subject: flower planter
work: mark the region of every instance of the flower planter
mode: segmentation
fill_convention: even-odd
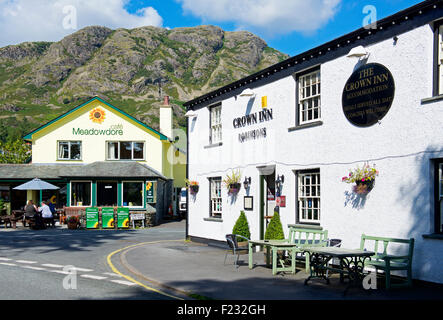
[[[234,194],[238,193],[241,187],[241,184],[239,183],[234,183],[229,185],[229,192],[230,194]]]
[[[199,185],[192,185],[189,187],[190,193],[194,195],[194,194],[198,193],[199,189]]]
[[[68,224],[68,229],[71,230],[76,230],[78,227],[78,223],[76,222],[74,223],[68,223],[67,226]]]
[[[358,194],[363,194],[361,195],[367,194],[373,189],[374,185],[374,180],[369,180],[371,181],[356,181],[356,184],[353,191]]]

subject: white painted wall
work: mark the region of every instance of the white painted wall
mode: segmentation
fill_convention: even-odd
[[[243,198],[246,194],[243,186],[236,201],[227,195],[227,190],[223,188],[223,212],[222,221],[207,221],[209,214],[209,188],[208,177],[225,176],[233,168],[241,168],[243,181],[245,176],[252,177],[252,184],[248,194],[254,196],[254,211],[246,211],[253,239],[259,238],[259,172],[256,167],[265,164],[276,164],[276,174],[284,174],[285,180],[282,194],[286,196],[287,208],[281,208],[280,213],[286,236],[288,232],[286,225],[296,221],[295,204],[295,170],[314,168],[320,168],[321,180],[321,226],[329,231],[329,237],[343,239],[343,247],[359,248],[361,233],[381,236],[404,238],[414,237],[416,241],[414,256],[414,278],[443,283],[443,240],[424,239],[421,235],[431,233],[433,223],[431,158],[443,157],[443,102],[434,102],[422,105],[420,99],[432,97],[433,32],[429,26],[424,26],[400,35],[396,46],[391,39],[366,47],[370,53],[368,63],[374,62],[382,64],[392,72],[396,86],[395,97],[391,109],[380,123],[367,128],[355,127],[344,116],[341,102],[344,85],[356,66],[358,60],[341,57],[321,65],[322,117],[323,125],[289,132],[288,128],[295,126],[295,79],[291,76],[255,89],[257,96],[254,100],[244,97],[233,97],[222,102],[223,146],[203,148],[209,144],[209,113],[207,108],[196,110],[198,116],[189,122],[189,179],[200,181],[200,192],[189,202],[189,236],[223,240],[226,234],[230,233],[243,207]],[[352,199],[351,185],[341,182],[341,178],[358,165],[362,166],[367,160],[375,164],[380,172],[374,188],[362,203],[359,199]],[[268,96],[268,107],[273,109],[274,120],[238,129],[233,128],[232,119],[246,114],[249,105],[251,113],[261,111],[261,96]],[[267,127],[268,137],[242,143],[238,142],[238,133],[263,127]]]

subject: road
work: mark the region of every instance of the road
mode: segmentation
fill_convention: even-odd
[[[107,230],[82,230],[52,229],[33,231],[27,229],[9,230],[0,229],[0,300],[15,299],[36,300],[61,299],[66,300],[87,299],[124,299],[173,300],[177,298],[183,298],[174,293],[168,292],[161,288],[157,288],[151,283],[147,283],[133,275],[121,265],[119,257],[121,249],[142,243],[159,241],[184,240],[185,234],[185,221],[180,222],[172,222],[153,228],[121,231]]]

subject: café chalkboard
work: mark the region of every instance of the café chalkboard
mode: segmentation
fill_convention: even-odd
[[[373,125],[383,118],[389,110],[394,99],[395,85],[393,77],[390,71],[383,65],[376,63],[370,63],[358,68],[351,76],[348,80],[343,91],[342,101],[343,111],[347,119],[353,124],[360,127],[368,127]]]

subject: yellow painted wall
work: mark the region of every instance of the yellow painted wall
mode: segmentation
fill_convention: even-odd
[[[154,133],[149,132],[140,125],[126,117],[99,101],[95,100],[47,127],[42,129],[33,135],[32,152],[32,157],[33,163],[81,163],[86,164],[98,161],[106,161],[107,141],[145,141],[145,160],[139,162],[144,163],[162,173],[166,176],[172,178],[171,169],[167,161],[163,160],[165,146],[171,145],[168,141],[161,141],[158,136]],[[58,152],[58,141],[82,141],[82,161],[75,161],[57,160]],[[72,129],[93,129],[106,130],[115,125],[122,125],[123,135],[114,135],[110,136],[100,135],[75,135]],[[101,123],[94,123],[90,118],[90,111],[97,107],[102,108],[105,112],[105,120]]]

